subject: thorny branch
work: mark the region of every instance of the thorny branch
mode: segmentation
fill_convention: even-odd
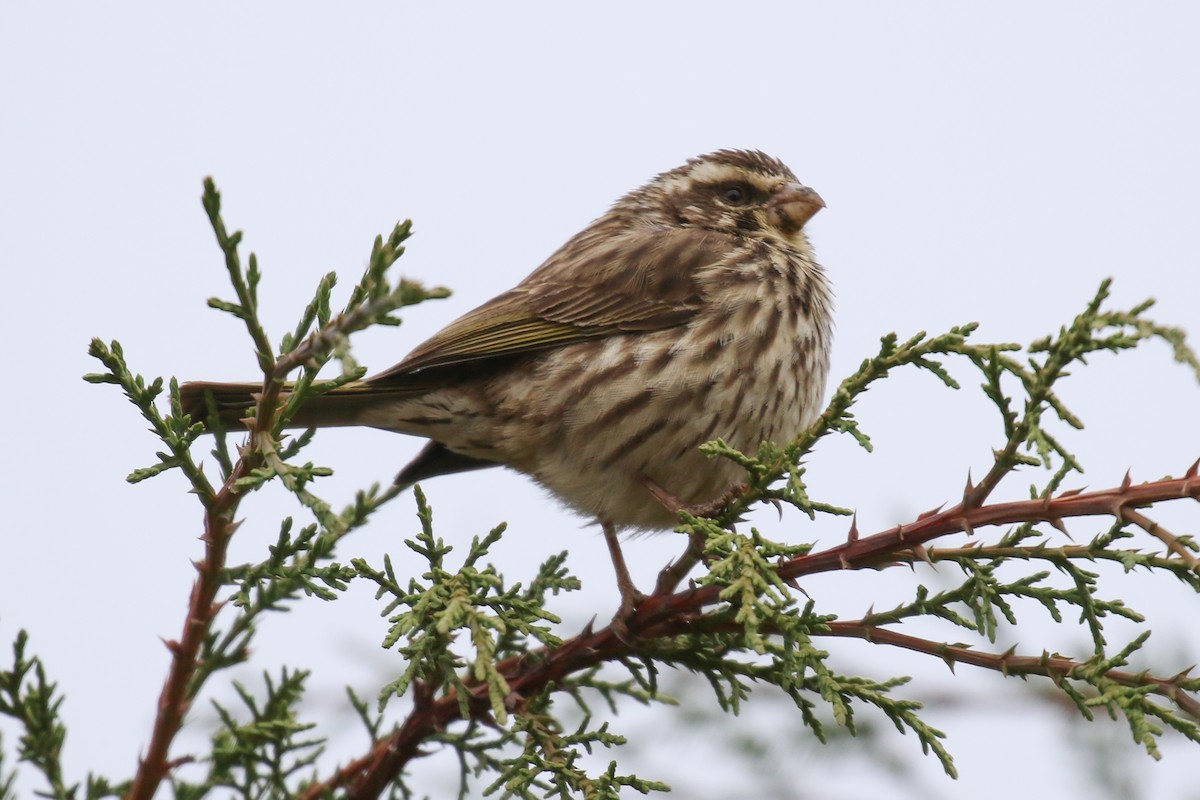
[[[212,302],[244,320],[255,345],[264,377],[262,392],[257,396],[255,413],[244,421],[249,431],[249,440],[218,491],[198,493],[204,508],[204,559],[193,563],[197,571],[180,640],[166,641],[172,660],[160,697],[150,740],[127,795],[128,800],[151,800],[175,764],[169,758],[170,748],[199,688],[195,681],[200,665],[199,656],[223,603],[217,600],[217,593],[225,584],[224,574],[229,543],[241,523],[234,520],[242,499],[259,484],[251,478],[262,466],[279,461],[275,428],[287,376],[299,367],[309,367],[313,372],[346,336],[371,324],[404,303],[403,294],[407,287],[385,295],[387,284],[374,278],[404,251],[398,245],[408,234],[408,223],[399,224],[386,244],[377,238],[370,271],[352,296],[347,310],[308,335],[292,349],[276,358],[257,317],[257,286],[259,274],[255,257],[251,255],[248,270],[243,271],[238,250],[242,232],[228,233],[220,214],[220,198],[211,179],[205,181],[204,205],[235,287],[239,303]]]
[[[858,638],[877,644],[887,644],[938,657],[945,661],[952,670],[957,663],[964,663],[988,669],[1008,675],[1037,675],[1058,678],[1070,678],[1075,672],[1088,666],[1083,662],[1057,655],[1022,656],[1007,652],[998,654],[984,652],[961,645],[954,645],[928,640],[857,621],[835,621],[827,623],[829,636]],[[1104,675],[1112,681],[1128,687],[1152,687],[1155,693],[1172,701],[1193,717],[1200,719],[1200,701],[1178,688],[1179,675],[1169,679],[1159,678],[1144,672],[1132,672],[1110,669]]]
[[[193,584],[181,639],[165,642],[171,654],[171,666],[158,702],[158,708],[150,740],[145,755],[141,758],[128,798],[132,800],[150,800],[170,769],[169,749],[182,724],[193,697],[192,680],[198,665],[198,655],[215,618],[223,604],[215,599],[224,584],[222,578],[229,541],[240,524],[233,520],[242,496],[236,485],[262,462],[258,452],[248,451],[242,457],[216,495],[205,503],[203,543],[205,547],[204,559],[194,564],[198,574]],[[271,407],[260,408],[263,420],[270,420]]]
[[[1064,492],[1056,497],[979,506],[971,506],[965,501],[945,510],[926,513],[911,523],[799,558],[781,567],[779,573],[782,578],[794,578],[840,568],[857,569],[894,561],[897,554],[907,549],[921,556],[921,545],[935,538],[959,532],[970,533],[983,526],[1045,521],[1051,523],[1072,517],[1105,516],[1126,519],[1127,511],[1166,501],[1183,498],[1200,498],[1200,480],[1197,461],[1183,477],[1133,485],[1128,476],[1118,488],[1091,492]]]
[[[792,579],[836,569],[859,569],[928,557],[924,543],[955,533],[971,533],[984,527],[1032,522],[1057,522],[1069,518],[1109,516],[1152,527],[1135,509],[1162,502],[1187,498],[1200,501],[1199,461],[1182,477],[1134,485],[1128,478],[1118,487],[1091,492],[1069,491],[1050,498],[978,506],[968,489],[963,501],[947,510],[924,514],[917,521],[788,560],[777,567],[780,578]],[[590,628],[559,646],[508,659],[496,665],[511,687],[513,704],[557,683],[570,674],[636,653],[638,642],[693,631],[705,624],[704,610],[719,603],[720,586],[707,586],[646,597],[628,623],[629,639],[620,638],[611,626],[593,632]],[[339,789],[351,798],[377,798],[421,752],[418,744],[460,717],[460,697],[452,690],[435,701],[426,696],[391,734],[378,740],[367,755],[345,766],[327,780],[310,785],[300,797],[312,800]],[[859,621],[832,621],[824,635],[860,638],[934,655],[951,663],[961,662],[1005,673],[1070,678],[1083,663],[1057,655],[1023,656],[1010,653],[994,654],[922,639]],[[1200,701],[1178,688],[1174,679],[1110,669],[1105,676],[1122,685],[1149,687],[1200,720]],[[467,679],[471,715],[490,716],[487,685]],[[981,548],[963,548],[978,556]]]

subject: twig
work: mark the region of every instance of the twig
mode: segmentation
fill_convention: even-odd
[[[1194,464],[1184,477],[1157,481],[1136,485],[1125,484],[1113,489],[1062,495],[1052,498],[1002,503],[971,508],[961,503],[955,506],[883,532],[793,559],[780,567],[779,575],[786,579],[844,568],[859,568],[876,566],[896,559],[898,552],[949,534],[974,531],[985,526],[1058,520],[1075,517],[1100,516],[1120,516],[1129,510],[1160,502],[1189,497],[1200,500],[1200,479],[1197,475],[1197,468]]]
[[[1087,669],[1089,664],[1057,655],[1022,656],[1011,653],[990,653],[959,645],[954,645],[904,634],[890,629],[866,624],[861,621],[835,621],[827,623],[830,636],[859,638],[875,644],[887,644],[942,658],[952,668],[957,663],[964,663],[1011,675],[1037,675],[1049,677],[1071,678],[1076,670]],[[1179,689],[1177,680],[1159,678],[1144,672],[1133,672],[1111,669],[1104,672],[1106,677],[1124,686],[1131,687],[1152,686],[1155,694],[1168,698],[1193,717],[1200,719],[1200,700]]]
[[[1195,571],[1198,561],[1194,553],[1182,544],[1175,535],[1155,521],[1150,519],[1143,514],[1131,508],[1125,508],[1122,513],[1125,519],[1135,524],[1151,536],[1160,540],[1166,548]]]
[[[169,750],[189,708],[192,697],[192,679],[196,671],[198,654],[215,617],[223,604],[216,601],[216,595],[222,585],[222,578],[229,542],[239,525],[233,518],[242,496],[235,485],[261,463],[261,456],[254,450],[244,450],[221,489],[206,506],[204,520],[205,558],[195,565],[198,575],[193,585],[181,639],[166,642],[172,656],[170,669],[158,702],[158,709],[150,741],[145,754],[140,761],[127,798],[131,800],[151,800],[170,770]],[[259,420],[269,420],[275,406],[260,403]]]

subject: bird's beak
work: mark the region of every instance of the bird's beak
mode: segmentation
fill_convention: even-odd
[[[801,229],[825,204],[821,197],[812,189],[797,183],[789,183],[777,192],[766,206],[768,218],[771,224],[785,234],[791,234]]]

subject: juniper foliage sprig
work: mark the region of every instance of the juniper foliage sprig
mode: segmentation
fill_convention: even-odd
[[[0,670],[0,714],[22,721],[24,729],[18,743],[17,755],[19,760],[30,764],[41,773],[48,787],[48,796],[56,798],[74,797],[78,790],[78,785],[68,785],[63,773],[61,758],[66,729],[60,714],[63,698],[56,684],[48,679],[44,665],[38,657],[26,655],[29,637],[25,630],[20,630],[13,644],[13,659],[11,668]],[[15,773],[4,782],[11,783],[15,777]]]
[[[299,706],[309,672],[293,671],[284,667],[276,680],[266,673],[263,677],[263,695],[261,699],[240,682],[233,682],[242,708],[235,711],[213,702],[220,724],[213,736],[208,775],[204,785],[192,787],[176,785],[176,793],[184,796],[195,790],[199,796],[208,792],[208,787],[224,787],[245,800],[289,796],[300,781],[307,776],[324,749],[324,738],[311,734],[317,724],[299,721]]]
[[[390,557],[385,556],[383,569],[378,571],[361,558],[351,562],[359,576],[378,584],[377,598],[389,597],[380,615],[388,617],[389,629],[382,643],[385,648],[397,647],[408,665],[402,674],[380,690],[381,710],[392,696],[403,697],[416,681],[458,694],[463,718],[471,716],[468,702],[471,692],[458,672],[466,666],[465,675],[486,686],[492,715],[501,726],[507,721],[510,688],[496,665],[503,658],[525,652],[533,644],[553,648],[562,642],[546,623],[557,624],[561,620],[545,608],[548,594],[579,589],[579,581],[562,568],[565,552],[544,561],[527,589],[518,584],[507,586],[493,565],[479,565],[505,530],[503,525],[472,541],[462,566],[452,572],[444,559],[454,549],[433,536],[432,511],[419,487],[415,487],[421,531],[405,545],[428,561],[422,580],[412,577],[405,583],[396,576]],[[475,655],[466,663],[452,646],[461,631]]]
[[[206,426],[183,413],[177,381],[170,381],[167,409],[157,404],[165,383],[159,378],[147,381],[128,367],[121,344],[92,341],[91,352],[105,366],[107,372],[85,376],[90,382],[118,384],[167,447],[154,465],[133,471],[130,481],[140,481],[178,467],[205,508],[206,558],[196,565],[200,575],[192,599],[188,624],[181,642],[170,642],[174,663],[164,693],[147,757],[141,761],[131,792],[132,797],[149,798],[170,770],[166,753],[183,720],[183,712],[213,673],[247,659],[257,619],[264,611],[279,609],[306,592],[330,600],[334,589],[343,589],[353,573],[331,561],[336,542],[400,492],[398,488],[361,492],[352,505],[340,513],[313,491],[313,482],[332,473],[327,467],[291,461],[312,438],[311,432],[282,443],[282,431],[301,403],[313,395],[362,375],[348,352],[347,336],[372,324],[398,325],[394,310],[448,294],[442,289],[426,290],[417,283],[403,280],[393,285],[387,273],[404,252],[403,242],[412,234],[410,222],[398,223],[388,237],[376,237],[367,267],[339,314],[333,315],[331,301],[336,275],[324,275],[294,330],[283,336],[278,351],[273,348],[259,317],[259,289],[263,276],[253,253],[244,268],[240,252],[242,232],[229,232],[221,215],[220,195],[207,179],[202,202],[221,250],[236,300],[211,299],[209,305],[241,320],[252,340],[263,379],[263,392],[252,416],[250,441],[233,455],[214,408],[209,408],[208,426],[217,433],[214,457],[221,474],[221,486],[213,485],[192,456],[191,447]],[[232,518],[247,493],[277,479],[317,521],[291,537],[291,519],[283,521],[275,548],[263,565],[226,569],[224,563],[229,541],[239,525]],[[220,606],[216,593],[234,580],[242,585],[234,600],[239,610],[224,630],[214,624]],[[315,384],[316,374],[335,356],[343,360],[342,374],[328,383]],[[295,371],[299,374],[283,395],[284,380]]]

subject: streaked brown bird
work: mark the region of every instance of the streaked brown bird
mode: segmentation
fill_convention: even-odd
[[[444,474],[503,464],[532,477],[568,506],[601,524],[613,556],[626,611],[638,598],[620,554],[618,531],[669,529],[677,522],[677,508],[710,503],[736,485],[743,473],[732,461],[707,458],[697,447],[718,437],[740,450],[754,452],[763,440],[784,442],[799,434],[819,413],[825,388],[832,332],[832,292],[824,271],[816,261],[803,227],[825,204],[780,161],[759,151],[723,150],[692,159],[623,197],[516,286],[451,323],[390,370],[310,399],[293,421],[295,427],[367,426],[429,438],[429,443],[395,480],[403,485]],[[261,385],[194,382],[181,387],[185,408],[196,420],[205,417],[205,392],[211,392],[225,422],[237,423]]]

